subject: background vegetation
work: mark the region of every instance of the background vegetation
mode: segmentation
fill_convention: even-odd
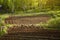
[[[29,11],[27,12],[31,11],[29,12],[33,11],[31,12],[35,11],[33,12],[38,11],[36,12],[44,11],[55,10],[59,10],[60,8],[59,9],[60,5],[60,0],[22,0],[24,1],[20,0],[0,0],[0,12],[3,12],[1,11],[5,12],[9,12],[22,11]]]

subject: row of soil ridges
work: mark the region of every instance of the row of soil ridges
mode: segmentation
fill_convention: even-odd
[[[42,28],[38,26],[33,27],[35,26],[15,26],[13,27],[8,29],[8,33],[0,37],[0,40],[60,40],[60,30],[49,30]]]
[[[45,22],[44,23],[51,18],[51,17],[47,15],[48,16],[44,15],[38,16],[40,15],[36,16],[15,16],[9,17],[5,19],[5,23],[10,24],[28,24],[26,25],[31,24],[37,24],[41,22]]]
[[[0,40],[60,40],[60,30],[47,30],[47,29],[44,29],[44,27],[41,27],[41,26],[29,25],[29,24],[37,24],[41,22],[43,22],[46,23],[51,17],[47,15],[41,15],[41,16],[12,16],[5,19],[5,22],[6,24],[17,24],[14,26],[8,28],[8,30],[7,30],[8,33],[0,37]],[[23,25],[23,24],[26,24],[26,25]],[[18,26],[17,26],[18,25]],[[28,25],[28,26],[27,26]]]

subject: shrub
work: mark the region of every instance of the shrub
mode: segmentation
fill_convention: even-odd
[[[4,29],[5,25],[4,27],[2,23],[0,23],[0,36],[4,34],[5,32],[5,27]]]
[[[48,22],[48,28],[56,29],[60,29],[60,17],[59,17],[52,19],[49,21]]]
[[[6,33],[6,30],[7,28],[4,23],[1,17],[0,20],[0,36],[1,36]]]

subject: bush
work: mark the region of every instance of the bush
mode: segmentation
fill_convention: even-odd
[[[0,24],[0,36],[1,36],[6,33],[6,31],[7,27],[6,27],[4,22],[3,21],[1,17],[0,20],[1,21]]]
[[[5,32],[5,27],[4,29],[5,25],[4,27],[2,23],[0,23],[0,36],[4,34]]]
[[[56,11],[58,10],[54,11],[48,11],[48,13],[51,17],[52,15],[52,18],[60,17],[60,11]]]
[[[49,21],[48,22],[48,28],[56,29],[60,29],[60,17],[59,17],[52,19]]]

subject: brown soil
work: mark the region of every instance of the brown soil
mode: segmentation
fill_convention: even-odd
[[[1,37],[0,36],[0,40],[60,40],[60,31],[58,30],[49,30],[41,28],[37,26],[27,26],[29,27],[25,26],[14,26],[13,28],[9,28],[8,30],[8,34],[4,35]]]
[[[5,19],[5,23],[9,24],[7,23],[12,24],[37,24],[41,22],[45,22],[44,23],[48,21],[46,20],[48,20],[52,17],[46,16],[28,16],[24,17],[18,16],[12,16],[14,17],[10,17]]]
[[[17,26],[13,26],[12,28],[8,28],[7,32],[8,30],[8,34],[6,34],[1,37],[0,36],[0,40],[60,40],[60,30],[48,30],[43,28],[43,27],[31,25],[32,26],[26,26],[21,24],[25,24],[29,25],[27,24],[36,24],[42,22],[46,23],[47,21],[48,20],[52,17],[46,16],[30,16],[32,17],[28,16],[24,17],[18,16],[12,16],[14,17],[10,17],[5,19],[5,23],[10,24],[8,23],[13,24],[17,24],[19,25]],[[20,24],[22,25],[20,27],[19,24]]]

